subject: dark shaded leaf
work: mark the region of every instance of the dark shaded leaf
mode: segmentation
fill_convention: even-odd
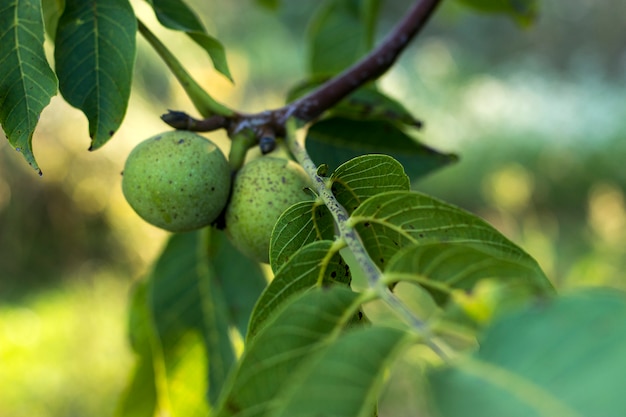
[[[399,123],[416,128],[421,128],[422,122],[414,117],[403,105],[378,89],[375,84],[369,84],[358,89],[339,102],[325,113],[323,117],[343,117],[358,120],[385,120]],[[328,77],[315,77],[296,86],[288,93],[287,102],[290,102],[305,95],[321,85],[328,80]]]
[[[460,2],[477,10],[487,13],[502,13],[510,16],[519,24],[523,26],[527,26],[531,24],[537,19],[539,4],[538,0],[459,0]]]
[[[39,170],[32,149],[32,137],[42,111],[48,104],[57,91],[57,80],[46,59],[43,46],[44,40],[44,27],[42,16],[41,2],[37,0],[5,0],[0,7],[0,123],[11,145],[17,150],[21,152],[26,160],[34,169]]]
[[[411,179],[415,180],[458,159],[455,155],[440,153],[416,141],[393,123],[379,120],[355,120],[339,117],[334,117],[322,120],[312,125],[308,131],[306,139],[306,146],[313,160],[318,164],[324,163],[329,165],[330,169],[334,169],[343,163],[357,156],[368,154],[388,154],[400,162]]]
[[[215,271],[213,285],[220,288],[228,314],[230,323],[238,329],[241,335],[245,339],[250,317],[255,304],[260,295],[267,285],[267,280],[259,264],[239,252],[232,244],[223,232],[212,231],[212,237],[209,249],[209,256]]]
[[[66,0],[66,6],[57,26],[55,55],[56,71],[59,78],[60,90],[66,101],[83,112],[89,120],[89,133],[92,140],[90,149],[94,150],[105,144],[114,134],[121,124],[126,111],[130,93],[136,49],[136,37],[137,23],[132,7],[127,0]]]

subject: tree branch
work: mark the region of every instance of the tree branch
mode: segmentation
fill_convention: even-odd
[[[405,48],[424,26],[441,1],[442,0],[417,0],[405,16],[394,28],[382,43],[361,60],[307,95],[275,111],[282,112],[288,117],[292,115],[303,121],[311,121],[353,92],[368,82],[377,79],[391,67]]]
[[[392,30],[383,42],[358,62],[305,96],[277,109],[253,114],[237,113],[220,118],[210,118],[203,120],[196,120],[188,116],[182,122],[179,114],[178,123],[170,123],[166,117],[165,122],[176,128],[189,128],[196,131],[211,131],[227,127],[230,133],[239,131],[243,129],[251,129],[259,140],[268,130],[274,132],[278,135],[283,135],[285,131],[285,124],[288,118],[293,116],[305,122],[311,121],[366,83],[376,79],[386,72],[394,63],[409,43],[425,25],[442,0],[417,0],[402,19]]]

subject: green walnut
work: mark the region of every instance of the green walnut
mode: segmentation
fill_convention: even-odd
[[[226,223],[226,232],[237,248],[250,257],[265,263],[269,262],[269,249],[271,234],[274,226],[280,215],[288,208],[294,204],[312,198],[310,192],[306,189],[311,187],[311,181],[300,165],[290,160],[271,157],[260,157],[249,162],[241,168],[235,177],[230,203],[226,209],[225,217]]]
[[[186,131],[171,131],[150,138],[142,142],[133,149],[126,162],[123,173],[122,188],[125,198],[138,215],[148,222],[163,229],[174,232],[190,231],[204,227],[212,223],[223,210],[227,202],[231,183],[231,172],[227,159],[219,148],[211,141],[197,134]]]

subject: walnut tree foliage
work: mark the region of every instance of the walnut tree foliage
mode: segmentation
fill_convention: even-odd
[[[273,229],[269,252],[271,280],[259,264],[238,252],[223,232],[224,224],[171,235],[149,274],[134,289],[129,307],[129,338],[136,360],[115,413],[118,417],[185,416],[373,416],[393,366],[410,357],[408,373],[416,375],[410,389],[426,399],[422,409],[413,412],[436,417],[499,416],[623,416],[626,398],[621,392],[626,368],[626,296],[608,288],[560,295],[532,257],[487,222],[465,210],[411,189],[411,182],[457,159],[424,145],[416,137],[422,124],[404,105],[378,89],[377,80],[436,11],[439,0],[417,0],[384,41],[374,37],[379,12],[386,2],[377,0],[329,0],[320,3],[307,32],[307,75],[286,94],[286,106],[249,115],[226,107],[198,85],[172,52],[135,16],[129,0],[4,0],[0,8],[0,122],[9,142],[38,171],[31,142],[41,112],[57,93],[88,117],[92,151],[112,140],[124,119],[132,83],[137,36],[144,36],[179,80],[203,119],[193,119],[180,110],[161,116],[172,127],[200,131],[226,129],[233,143],[229,158],[234,171],[240,168],[247,150],[256,145],[267,151],[282,142],[312,178],[314,199],[296,204],[284,211]],[[225,45],[206,31],[201,18],[182,0],[147,0],[161,25],[185,34],[205,51],[215,70],[231,80]],[[539,10],[536,0],[456,0],[480,12],[511,16],[519,25],[531,25]],[[248,7],[281,8],[279,0],[248,0]],[[47,60],[43,45],[46,36],[54,47],[54,68]],[[378,313],[381,306],[398,317],[394,321]]]

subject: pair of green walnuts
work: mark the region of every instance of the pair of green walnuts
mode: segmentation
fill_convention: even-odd
[[[125,198],[138,215],[151,224],[172,232],[183,232],[195,230],[212,224],[223,214],[226,227],[226,233],[237,248],[247,255],[262,262],[268,262],[270,237],[273,227],[281,213],[295,203],[310,199],[310,179],[299,165],[290,160],[268,156],[257,158],[247,163],[232,177],[230,165],[223,153],[213,142],[197,134],[186,131],[171,131],[152,137],[138,144],[129,155],[123,171],[122,188]]]

